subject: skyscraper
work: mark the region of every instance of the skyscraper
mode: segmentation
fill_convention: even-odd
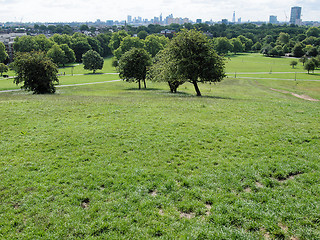
[[[277,18],[277,16],[271,15],[269,18],[269,23],[273,24],[277,24],[278,23]]]
[[[297,7],[292,7],[291,9],[290,24],[294,24],[301,25],[301,7],[299,7],[295,6]]]
[[[233,15],[232,22],[235,23],[236,19],[235,15],[235,11],[234,10]]]

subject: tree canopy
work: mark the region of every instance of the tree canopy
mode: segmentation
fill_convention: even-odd
[[[7,59],[8,58],[8,54],[6,52],[5,46],[1,41],[0,44],[0,63],[1,63]]]
[[[201,32],[194,30],[183,30],[177,34],[168,45],[167,50],[169,55],[172,60],[172,64],[174,64],[176,69],[176,73],[179,77],[179,79],[184,79],[188,81],[193,84],[198,97],[199,96],[202,96],[198,86],[198,82],[218,82],[222,80],[225,76],[224,69],[224,62],[222,58],[215,52],[212,45],[208,40]]]
[[[37,52],[33,51],[29,53],[18,53],[13,64],[15,70],[18,76],[14,79],[14,83],[18,84],[23,83],[22,88],[23,88],[29,91],[33,91],[34,94],[55,93],[55,88],[54,84],[59,82],[57,76],[58,70],[56,65],[46,56],[44,52]]]
[[[119,67],[118,65],[120,79],[121,78],[130,82],[134,81],[138,82],[139,86],[139,89],[141,89],[141,81],[143,81],[145,89],[146,87],[146,83],[145,81],[147,72],[147,68],[151,63],[150,56],[146,50],[141,48],[140,49],[136,48],[132,48],[132,49],[124,53],[121,57],[119,61]]]
[[[92,70],[94,74],[96,70],[101,69],[103,68],[104,60],[100,55],[99,53],[93,50],[89,50],[83,55],[82,59],[84,67],[84,69],[91,70]]]

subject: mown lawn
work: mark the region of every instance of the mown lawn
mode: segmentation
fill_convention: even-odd
[[[0,202],[0,239],[153,239],[320,239],[320,178],[319,167],[320,146],[319,102],[310,102],[270,90],[268,82],[228,78],[217,85],[200,84],[203,97],[195,97],[193,87],[188,84],[181,86],[179,94],[170,94],[165,84],[148,83],[148,90],[137,90],[136,84],[117,82],[58,88],[57,94],[36,96],[25,92],[0,93]],[[88,75],[90,82],[100,81],[103,75],[96,76]],[[274,81],[272,87],[279,87],[280,82]],[[317,89],[320,83],[313,83]],[[306,86],[303,91],[310,93]]]

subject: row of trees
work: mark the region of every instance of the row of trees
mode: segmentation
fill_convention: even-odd
[[[128,81],[137,81],[141,89],[141,81],[143,82],[145,87],[146,87],[145,81],[146,77],[153,81],[163,81],[168,83],[172,92],[176,92],[178,86],[186,82],[193,83],[197,96],[202,96],[198,84],[200,82],[219,82],[225,77],[224,70],[224,61],[214,50],[213,44],[201,32],[193,30],[183,30],[167,44],[165,48],[157,53],[151,63],[151,55],[143,48],[138,48],[134,47],[126,52],[120,57],[118,67],[121,78]]]

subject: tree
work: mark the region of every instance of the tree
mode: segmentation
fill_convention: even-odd
[[[74,51],[66,44],[62,44],[58,46],[64,51],[65,57],[66,58],[65,61],[66,64],[70,63],[74,63],[76,60]]]
[[[167,82],[169,86],[172,93],[176,93],[179,86],[186,82],[186,81],[187,80],[179,78],[182,77],[178,74],[177,70],[177,66],[172,58],[168,49],[165,49],[161,51],[153,58],[153,63],[148,73],[148,77],[151,81],[160,82]]]
[[[305,53],[301,44],[299,43],[297,43],[292,50],[293,55],[296,57],[302,57]]]
[[[294,60],[290,62],[290,67],[291,65],[293,69],[298,63],[298,62]]]
[[[114,55],[115,55],[117,59],[120,59],[123,54],[133,48],[145,48],[144,40],[141,40],[141,39],[137,37],[133,37],[127,36],[121,42],[119,48],[114,51]]]
[[[122,55],[119,61],[119,67],[118,65],[120,79],[121,78],[129,82],[136,81],[139,85],[139,89],[141,89],[141,81],[143,81],[145,89],[146,87],[146,82],[145,82],[147,71],[147,67],[150,66],[150,56],[146,50],[144,49],[132,48],[132,49],[128,51]]]
[[[8,54],[6,53],[6,49],[4,44],[1,42],[0,43],[0,63],[4,62],[8,57]]]
[[[109,43],[109,47],[111,50],[113,54],[115,50],[119,48],[120,45],[122,40],[126,37],[130,35],[125,31],[123,30],[120,31],[116,32],[115,31],[112,35]]]
[[[152,57],[156,56],[156,55],[159,51],[163,50],[169,41],[169,39],[163,36],[151,35],[150,35],[146,37],[145,42],[145,49],[149,52]]]
[[[15,52],[27,52],[36,51],[40,50],[40,49],[37,42],[35,41],[34,37],[28,36],[23,36],[21,37],[15,38],[13,47],[14,47]]]
[[[101,69],[103,68],[104,60],[100,55],[99,53],[93,50],[89,50],[88,52],[83,55],[82,60],[84,65],[84,69],[90,70],[94,70],[93,71],[94,74],[97,69]]]
[[[314,71],[316,67],[314,62],[311,60],[309,60],[305,63],[304,68],[304,69],[308,71],[308,75],[310,72],[310,71]]]
[[[303,56],[298,60],[303,63],[303,67],[305,65],[305,61],[306,63],[308,59],[306,56]]]
[[[218,82],[222,80],[225,76],[224,69],[224,62],[222,58],[215,52],[212,45],[208,40],[201,32],[194,30],[186,31],[188,30],[183,30],[177,34],[168,45],[167,48],[172,60],[172,64],[174,64],[176,68],[176,73],[179,77],[179,79],[184,79],[188,81],[193,84],[198,97],[201,96],[201,93],[198,86],[198,82]]]
[[[241,41],[237,38],[233,38],[232,40],[231,38],[231,42],[233,46],[233,50],[234,54],[237,54],[239,52],[243,52],[244,48],[244,47]]]
[[[18,53],[13,64],[17,75],[13,82],[17,84],[23,83],[22,89],[23,88],[29,91],[33,91],[34,94],[55,93],[55,88],[54,84],[59,82],[57,76],[58,70],[56,65],[42,52],[36,52],[35,51],[28,53]]]
[[[214,46],[216,51],[220,54],[227,54],[228,52],[233,50],[233,47],[229,40],[225,37],[218,37],[220,38],[216,38],[214,42],[215,42]]]
[[[2,76],[4,72],[8,72],[9,68],[8,66],[3,63],[0,63],[0,70],[1,76]]]
[[[63,50],[56,44],[54,45],[53,45],[51,49],[47,52],[47,56],[56,64],[58,65],[62,64],[65,65],[67,61],[66,56]]]
[[[145,39],[147,39],[145,38],[149,35],[148,34],[146,31],[142,30],[143,31],[138,32],[137,37],[144,40]]]
[[[306,31],[306,35],[309,37],[311,36],[315,37],[319,37],[320,35],[320,28],[316,27],[311,27]]]
[[[81,62],[82,57],[87,51],[91,50],[91,47],[86,39],[83,39],[79,38],[72,43],[71,47],[72,49],[75,53],[76,58],[76,62]]]

